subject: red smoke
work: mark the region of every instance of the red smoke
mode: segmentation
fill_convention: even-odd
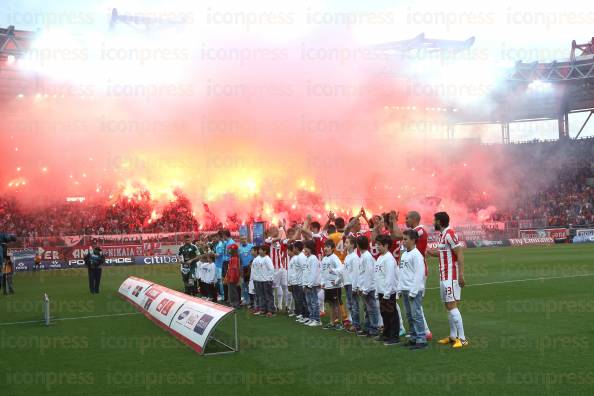
[[[337,39],[325,34],[315,34],[304,40],[280,45],[232,37],[190,47],[180,69],[169,70],[167,64],[152,73],[173,73],[166,83],[153,83],[143,75],[143,82],[101,81],[88,85],[75,81],[49,79],[49,96],[17,98],[6,104],[0,136],[1,181],[4,193],[17,196],[23,203],[41,205],[64,201],[67,196],[83,196],[89,201],[108,201],[121,194],[131,197],[146,188],[157,203],[175,199],[173,193],[178,188],[189,198],[200,221],[206,222],[235,216],[243,221],[255,218],[298,220],[308,213],[320,215],[331,209],[347,217],[363,206],[373,213],[390,210],[419,210],[425,218],[438,209],[450,212],[457,223],[485,220],[494,207],[511,200],[511,185],[498,184],[507,161],[498,148],[481,148],[474,142],[436,140],[447,116],[420,111],[432,102],[412,94],[405,74],[399,80],[386,75],[386,70],[396,70],[402,65],[381,57],[364,56],[364,51],[345,38]],[[385,106],[415,106],[415,110],[391,112]],[[218,54],[218,59],[210,59],[209,53]],[[63,99],[59,87],[67,91]]]

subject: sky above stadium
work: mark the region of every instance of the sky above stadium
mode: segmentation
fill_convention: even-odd
[[[328,26],[340,29],[365,44],[405,39],[424,32],[430,37],[460,39],[477,36],[477,46],[489,48],[492,60],[550,60],[568,57],[571,40],[586,42],[592,36],[591,27],[594,20],[591,3],[584,1],[559,2],[521,1],[478,2],[474,1],[374,1],[370,2],[348,1],[309,1],[298,4],[272,1],[214,1],[195,2],[187,0],[153,1],[56,0],[49,2],[41,0],[4,0],[0,22],[3,26],[12,24],[21,29],[65,30],[77,32],[93,29],[100,31],[106,29],[111,9],[116,7],[120,12],[136,15],[177,16],[190,15],[194,25],[223,24],[225,30],[238,30],[250,35],[273,35],[280,39],[300,36],[320,27]],[[253,19],[246,19],[250,15]]]
[[[49,2],[40,0],[32,1],[4,0],[0,20],[0,26],[15,25],[18,29],[43,31],[43,46],[67,46],[66,42],[73,37],[99,47],[103,41],[100,37],[107,32],[111,10],[116,7],[121,14],[182,20],[186,23],[181,27],[160,35],[162,42],[185,46],[203,46],[215,39],[240,35],[246,40],[265,42],[269,45],[281,45],[288,42],[293,43],[315,34],[348,37],[350,44],[369,45],[411,38],[421,33],[430,38],[461,40],[476,36],[476,42],[457,68],[464,73],[464,79],[482,84],[486,74],[495,74],[495,70],[513,65],[515,61],[521,60],[526,62],[568,59],[572,40],[582,43],[591,40],[594,15],[591,5],[586,1],[557,2],[523,1],[480,2],[472,1],[374,1],[370,2],[350,1],[311,1],[299,3],[270,1],[235,1],[197,2],[186,0],[160,1],[94,1],[59,0]],[[512,139],[556,138],[557,122],[545,122],[532,125],[519,124],[511,126]],[[55,64],[51,72],[72,77],[74,73],[62,64]],[[498,127],[485,127],[483,133],[495,141],[500,133]],[[572,115],[569,128],[578,129],[585,115]],[[120,77],[129,79],[131,74],[137,79],[137,72],[120,73],[126,68],[118,64]],[[581,136],[594,134],[594,127],[589,126]],[[448,82],[442,82],[447,87],[454,83]],[[460,132],[465,137],[464,128]]]

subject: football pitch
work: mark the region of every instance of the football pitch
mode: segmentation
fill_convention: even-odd
[[[427,350],[413,351],[397,346],[388,347],[371,339],[332,330],[304,327],[282,313],[273,318],[254,317],[242,309],[239,313],[240,352],[228,355],[200,356],[137,312],[116,293],[126,276],[134,275],[178,290],[182,287],[178,265],[129,266],[104,269],[100,295],[89,295],[86,270],[61,270],[15,274],[15,295],[0,295],[0,391],[1,395],[72,394],[96,395],[195,394],[224,395],[230,394],[369,395],[413,395],[454,393],[459,395],[566,394],[594,394],[594,245],[556,245],[551,247],[477,249],[465,251],[467,287],[463,289],[461,311],[470,346],[462,351],[439,345],[435,341],[449,333],[447,318],[438,293],[437,261],[431,258],[424,310],[435,339]],[[50,297],[54,322],[47,328],[42,322],[42,295],[45,291]]]

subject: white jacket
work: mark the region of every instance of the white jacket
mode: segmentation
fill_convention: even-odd
[[[304,277],[305,273],[307,270],[307,258],[303,252],[300,253],[300,254],[296,256],[297,258],[297,265],[296,269],[297,271],[296,275],[297,285],[305,286],[304,281]]]
[[[343,269],[341,273],[342,280],[344,285],[352,285],[353,291],[356,291],[359,268],[360,259],[356,251],[351,252],[345,258]]]
[[[419,293],[423,293],[425,289],[425,269],[424,258],[418,249],[414,248],[410,252],[405,250],[402,254],[399,266],[400,270],[400,277],[398,287],[398,291],[408,291],[411,297],[415,297]]]
[[[256,264],[257,266],[257,278],[254,278],[255,281],[266,282],[274,280],[275,273],[273,264],[271,259],[268,255],[263,257],[259,256],[253,260],[253,265]]]
[[[300,277],[301,270],[298,267],[300,266],[299,257],[300,256],[296,255],[291,257],[288,264],[287,273],[287,286],[300,285],[301,282]]]
[[[387,299],[393,294],[397,292],[399,270],[397,267],[398,265],[392,253],[389,251],[377,258],[375,269],[376,287],[376,294],[382,294],[385,299]]]
[[[257,256],[253,258],[251,265],[250,276],[250,280],[256,282],[260,281],[261,265],[259,260],[260,256]]]
[[[321,286],[325,289],[332,289],[342,287],[342,281],[339,274],[342,272],[342,263],[336,254],[334,253],[328,256],[323,256],[321,264]]]
[[[204,263],[201,267],[201,278],[204,283],[212,284],[216,282],[216,267],[214,262],[210,263],[206,262],[208,263]]]
[[[320,285],[321,272],[320,263],[318,259],[315,254],[311,254],[307,256],[305,262],[306,266],[305,270],[303,274],[303,278],[302,285],[308,287],[314,287]]]
[[[363,294],[367,294],[371,292],[375,292],[376,288],[374,273],[375,267],[375,260],[369,251],[365,251],[360,257],[359,266],[359,272],[357,282],[357,289],[363,293]]]
[[[194,277],[199,280],[202,280],[202,275],[201,270],[203,263],[200,261],[198,261],[196,265]]]

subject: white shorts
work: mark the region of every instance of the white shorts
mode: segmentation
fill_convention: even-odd
[[[441,298],[444,303],[448,302],[452,302],[461,300],[461,289],[459,285],[457,280],[446,280],[444,281],[440,281],[440,292]]]
[[[281,268],[275,271],[275,273],[273,283],[273,287],[283,287],[283,288],[287,287],[288,282],[287,277],[287,270],[283,268]]]

